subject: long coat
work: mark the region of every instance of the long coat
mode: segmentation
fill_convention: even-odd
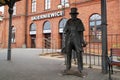
[[[84,26],[82,22],[79,18],[74,19],[70,18],[72,19],[69,19],[66,23],[65,27],[63,31],[65,35],[65,52],[68,50],[74,49],[74,50],[78,51],[78,49],[82,51],[82,44],[84,43],[83,34],[84,29],[85,31]]]

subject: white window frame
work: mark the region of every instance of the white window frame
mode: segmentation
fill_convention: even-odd
[[[16,41],[15,37],[16,29],[15,27],[12,27],[12,32],[11,39],[11,43],[15,43]]]
[[[101,42],[101,40],[102,32],[100,28],[101,22],[101,15],[100,15],[97,13],[96,13],[90,16],[90,23],[89,21],[90,25],[90,33],[91,37],[90,35],[91,39],[90,37],[91,41],[96,42]]]
[[[16,15],[16,2],[13,7],[13,15]]]
[[[32,0],[32,12],[36,12],[36,0]]]
[[[64,4],[66,4],[70,1],[66,0],[61,0],[61,5],[64,6],[66,5]]]
[[[45,10],[47,10],[51,8],[51,0],[45,0]]]

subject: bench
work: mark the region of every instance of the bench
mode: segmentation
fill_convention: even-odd
[[[120,66],[120,61],[118,59],[116,59],[117,57],[120,57],[120,48],[112,48],[110,49],[110,56],[108,57],[108,65],[109,65],[109,80],[112,80],[112,78],[111,78],[111,74],[113,74],[113,66]],[[116,57],[116,58],[115,58]]]

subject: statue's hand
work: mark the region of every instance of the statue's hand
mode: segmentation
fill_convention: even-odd
[[[85,40],[82,45],[82,47],[86,47],[87,43]]]
[[[64,53],[65,55],[66,51],[65,48],[66,47],[62,48],[61,53]]]

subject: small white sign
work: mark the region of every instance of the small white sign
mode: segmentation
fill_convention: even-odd
[[[30,31],[30,35],[35,35],[36,33],[36,31]]]
[[[51,33],[51,30],[43,30],[43,33]]]
[[[59,31],[59,33],[63,33],[63,28],[60,28]]]

